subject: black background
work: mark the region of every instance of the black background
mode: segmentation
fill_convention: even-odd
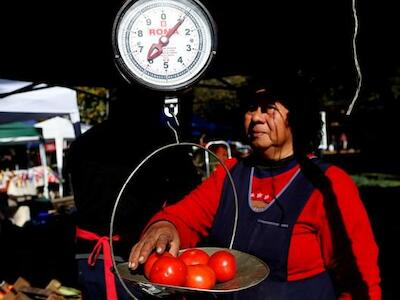
[[[254,0],[239,1],[215,0],[202,1],[214,16],[218,29],[218,48],[216,58],[205,77],[213,77],[231,75],[271,74],[291,69],[301,68],[318,79],[321,87],[328,89],[342,83],[346,91],[345,95],[349,100],[356,86],[356,77],[352,49],[352,38],[354,25],[351,0],[268,1]],[[71,86],[84,85],[112,87],[123,80],[114,66],[111,37],[112,25],[122,1],[71,0],[67,1],[6,1],[0,5],[0,78],[42,82]],[[399,21],[397,0],[363,0],[357,2],[359,19],[358,54],[364,80],[363,90],[377,90],[387,92],[390,88],[390,80],[400,66],[398,37]],[[390,104],[383,99],[379,104],[388,107],[378,112],[373,106],[369,111],[359,112],[356,107],[355,116],[349,121],[364,141],[364,156],[357,160],[335,161],[347,169],[396,173],[399,169],[398,149],[395,145],[399,128],[397,104]],[[398,209],[399,188],[373,188],[361,190],[381,249],[380,261],[382,272],[385,299],[396,299],[397,293],[395,289],[398,279],[398,256],[394,240],[398,239],[400,228],[395,222]],[[26,238],[17,239],[21,245],[15,246],[28,256],[17,264],[29,275],[29,262],[35,265],[30,268],[34,271],[42,268],[45,273],[47,267],[67,283],[68,267],[60,262],[61,256],[56,254],[60,249],[51,250],[44,240],[35,244],[45,247],[28,254],[30,247],[23,242]],[[63,230],[64,225],[56,224],[52,229]],[[358,101],[365,102],[363,97]],[[47,265],[42,263],[47,259]]]
[[[217,57],[206,77],[236,74],[266,74],[285,68],[302,68],[319,78],[328,85],[333,80],[343,81],[352,90],[355,86],[355,73],[352,50],[352,39],[354,24],[351,0],[301,1],[264,1],[248,0],[243,2],[222,0],[216,1],[204,0],[203,2],[214,17],[218,28],[218,45]],[[0,21],[1,50],[0,59],[0,77],[21,80],[53,82],[58,84],[79,85],[110,86],[121,79],[114,66],[111,37],[112,23],[123,1],[53,1],[4,1],[1,8]],[[372,86],[378,85],[395,71],[399,64],[397,36],[398,22],[396,16],[398,5],[393,1],[357,1],[359,20],[358,50],[360,62],[366,84]]]

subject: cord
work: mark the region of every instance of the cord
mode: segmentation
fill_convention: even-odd
[[[353,109],[355,103],[359,96],[359,93],[361,89],[362,83],[362,76],[361,69],[359,64],[357,52],[356,41],[358,33],[358,27],[359,27],[357,11],[356,6],[356,0],[352,0],[352,7],[354,22],[354,31],[352,43],[353,47],[353,54],[355,66],[357,73],[357,79],[358,81],[357,88],[351,103],[348,108],[346,114],[348,117],[351,113]]]

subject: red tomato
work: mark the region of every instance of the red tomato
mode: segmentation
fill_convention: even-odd
[[[171,256],[173,255],[168,252],[164,252],[161,254],[156,253],[158,252],[154,252],[150,254],[146,261],[144,265],[144,273],[146,277],[147,278],[149,279],[150,272],[152,267],[157,260],[161,257],[166,256],[173,257]]]
[[[210,256],[208,264],[214,271],[216,275],[217,282],[224,282],[233,279],[236,273],[236,263],[235,258],[233,254],[226,250],[219,250]]]
[[[207,264],[209,259],[209,255],[203,250],[194,248],[196,249],[190,249],[186,250],[180,254],[179,258],[187,265]]]
[[[151,282],[156,283],[168,285],[183,286],[186,280],[187,270],[187,266],[179,258],[171,256],[171,257],[166,256],[162,256],[154,263],[151,269],[150,273],[149,278]]]
[[[214,287],[216,282],[216,277],[215,273],[211,267],[207,265],[203,264],[197,264],[195,265],[188,265],[187,268],[187,274],[185,286],[193,288],[204,289],[210,289]]]

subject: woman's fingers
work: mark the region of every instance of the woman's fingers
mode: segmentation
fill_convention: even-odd
[[[128,267],[134,270],[139,266],[137,265],[144,263],[154,248],[155,243],[156,243],[154,238],[151,232],[150,227],[149,229],[139,242],[132,247],[130,255]]]
[[[180,242],[179,236],[177,231],[175,227],[172,223],[165,221],[160,221],[150,226],[142,237],[140,241],[132,247],[129,259],[129,268],[135,270],[139,264],[143,264],[151,253],[155,247],[157,252],[158,253],[163,253],[169,247],[169,252],[175,256],[178,254]]]
[[[132,247],[129,258],[129,262],[128,265],[130,269],[135,270],[138,266],[138,262],[140,251],[140,246],[141,248],[140,242],[139,242]]]
[[[161,234],[157,240],[156,245],[156,252],[160,254],[164,252],[171,240],[171,237],[166,234]]]
[[[178,256],[179,248],[180,250],[180,243],[179,238],[178,236],[178,240],[173,239],[170,243],[169,245],[170,247],[169,252],[174,256]]]
[[[148,257],[154,249],[155,243],[153,238],[148,239],[150,240],[145,240],[143,243],[139,253],[138,262],[142,264],[143,263],[147,260]]]

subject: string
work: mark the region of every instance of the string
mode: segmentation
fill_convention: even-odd
[[[362,83],[362,75],[361,70],[358,59],[357,48],[356,42],[358,33],[358,27],[359,27],[357,11],[356,6],[356,0],[352,0],[352,7],[354,22],[354,32],[352,41],[354,62],[357,73],[357,81],[358,81],[356,90],[353,98],[351,103],[350,104],[346,113],[348,117],[351,113],[353,109],[355,103],[359,96],[359,93],[361,89]]]

